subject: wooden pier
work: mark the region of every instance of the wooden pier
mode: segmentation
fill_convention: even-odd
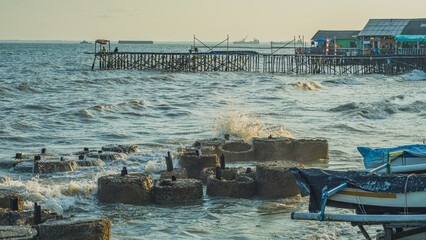
[[[292,74],[383,74],[389,75],[399,74],[416,69],[421,70],[426,72],[426,55],[390,55],[368,56],[340,56],[265,54],[237,52],[211,53],[162,53],[140,52],[96,52],[92,68],[93,70],[97,66],[102,70],[158,70],[174,72],[209,72],[213,71],[230,72],[242,71],[247,72],[279,73]]]

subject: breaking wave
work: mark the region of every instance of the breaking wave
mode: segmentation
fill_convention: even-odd
[[[412,72],[405,74],[401,76],[404,80],[415,81],[419,81],[426,80],[426,73],[420,70],[413,70]]]
[[[256,118],[255,116],[244,113],[237,110],[220,114],[214,121],[214,131],[216,135],[220,135],[229,134],[238,138],[242,138],[246,140],[249,140],[253,138],[263,138],[267,137],[271,135],[274,137],[282,137],[295,138],[285,126],[269,126]]]
[[[368,119],[384,119],[389,115],[401,112],[416,113],[420,113],[426,110],[426,102],[420,101],[416,101],[412,103],[403,105],[403,104],[399,105],[397,100],[403,100],[404,96],[401,95],[392,97],[388,100],[378,102],[368,103],[363,102],[357,103],[353,102],[341,105],[337,107],[329,109],[329,111],[334,112],[343,112],[351,114],[356,114]]]
[[[297,88],[308,91],[316,91],[322,88],[322,85],[320,83],[313,81],[309,81],[307,82],[299,82],[296,84],[295,85]]]

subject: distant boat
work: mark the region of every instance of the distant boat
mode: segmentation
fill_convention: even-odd
[[[246,40],[248,36],[247,36],[240,41],[234,41],[233,44],[259,44],[259,40],[255,38],[251,41],[246,41]]]
[[[119,40],[118,43],[121,44],[153,44],[153,41],[137,41],[123,40]]]
[[[88,41],[84,40],[79,43],[81,44],[90,44]]]

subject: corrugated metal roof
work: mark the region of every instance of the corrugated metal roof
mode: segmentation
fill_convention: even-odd
[[[358,36],[387,36],[400,35],[410,20],[408,19],[370,19],[367,24],[364,28],[359,34]]]
[[[318,38],[323,38],[325,39],[327,37],[332,38],[337,37],[335,38],[341,40],[346,39],[344,40],[351,39],[356,39],[360,31],[350,30],[333,31],[331,30],[319,30],[312,38],[311,40],[320,39]]]
[[[426,35],[426,18],[422,18],[424,19],[413,19],[409,21],[409,22],[403,30],[401,34],[402,35]]]

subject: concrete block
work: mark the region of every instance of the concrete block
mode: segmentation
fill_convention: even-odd
[[[21,161],[13,167],[13,171],[19,173],[32,173],[34,169],[34,162],[32,161]]]
[[[8,189],[0,189],[0,208],[22,211],[24,208],[24,200],[23,196],[19,194],[19,192]],[[16,201],[17,206],[12,206],[12,202],[15,201]],[[15,207],[17,207],[17,209],[12,209]]]
[[[105,164],[101,159],[97,158],[85,158],[81,160],[75,160],[75,161],[79,167],[86,167],[101,166],[105,166]]]
[[[270,162],[262,163],[256,166],[256,189],[257,195],[264,197],[271,198],[284,198],[291,197],[295,196],[299,194],[299,190],[294,177],[289,171],[289,168],[294,167],[302,167],[301,165],[296,163],[288,162],[280,161],[282,162]]]
[[[298,162],[303,163],[309,163],[317,161],[323,159],[328,159],[329,155],[328,146],[327,140],[317,139],[293,139],[281,137],[279,138],[257,138],[253,139],[253,144],[255,155],[255,160],[258,161],[285,160],[289,160]]]
[[[147,204],[151,203],[152,185],[152,181],[149,175],[141,173],[121,176],[120,174],[114,175],[105,176],[98,179],[98,196],[100,201],[107,203],[112,203],[119,202],[123,203],[140,205]]]
[[[175,168],[175,169],[169,172],[167,171],[163,171],[162,170],[160,179],[165,180],[171,180],[172,178],[172,176],[174,176],[178,179],[184,179],[188,178],[188,175],[186,169],[180,168]]]
[[[71,160],[65,161],[40,160],[34,162],[34,172],[37,173],[51,173],[62,172],[73,171],[77,168],[77,164],[76,162]]]
[[[185,154],[181,156],[180,165],[182,168],[186,169],[189,178],[193,178],[198,179],[200,178],[200,173],[204,168],[211,167],[215,167],[219,162],[217,155],[204,155],[198,156],[194,154]]]
[[[112,152],[123,153],[127,154],[139,152],[139,148],[137,146],[133,145],[124,144],[120,144],[118,145],[114,144],[112,145],[107,145],[102,147],[102,150],[108,152]]]
[[[226,168],[221,170],[221,176],[226,179],[235,179],[237,175],[237,173],[246,171],[245,170],[245,169],[240,167],[238,168],[233,167],[231,168]],[[216,167],[208,167],[210,168],[205,168],[201,171],[200,176],[200,180],[205,184],[207,183],[207,179],[210,175],[214,175]]]
[[[219,146],[218,149],[219,153],[217,154],[220,156],[223,154],[225,157],[225,161],[228,162],[244,162],[251,161],[255,160],[255,154],[254,147],[250,144],[243,141],[232,141]]]
[[[96,219],[92,220],[80,220],[76,221],[70,220],[63,220],[57,221],[47,222],[40,224],[40,228],[39,233],[41,240],[75,240],[79,239],[90,240],[107,240],[111,239],[111,221],[108,219]]]
[[[235,178],[224,178],[229,176],[223,176],[220,180],[216,179],[216,175],[212,175],[207,178],[207,195],[212,196],[218,196],[240,198],[250,198],[254,196],[256,191],[256,185],[255,180],[246,176],[242,176],[238,178],[234,177]]]
[[[34,229],[28,226],[0,226],[0,239],[15,240],[31,240],[35,239],[37,235],[37,231]]]
[[[34,211],[10,211],[5,209],[1,209],[0,212],[0,225],[33,225],[34,223]],[[61,219],[63,219],[63,217],[55,213],[53,213],[47,210],[42,209],[41,212],[41,222],[50,221]]]
[[[180,204],[192,202],[202,198],[203,194],[203,189],[201,180],[191,179],[179,179],[175,181],[169,180],[157,180],[155,183],[154,192],[153,197],[154,195],[154,202],[158,204]]]
[[[110,152],[101,152],[103,153],[95,152],[90,152],[86,154],[85,153],[85,157],[90,158],[96,158],[100,159],[104,161],[113,161],[126,158],[128,156],[124,153]]]

